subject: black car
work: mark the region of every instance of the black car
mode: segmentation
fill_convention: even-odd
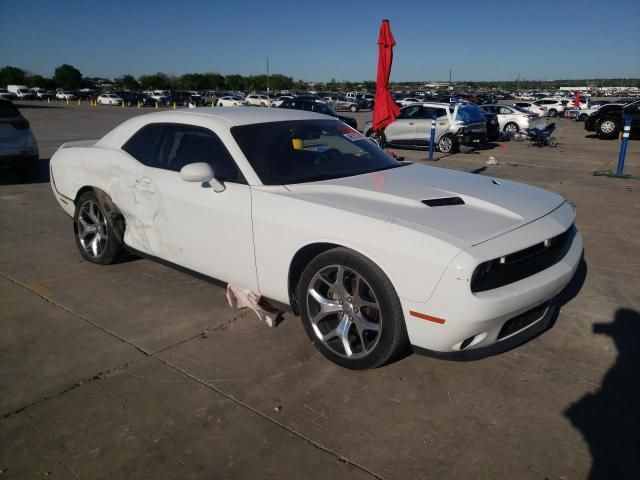
[[[174,103],[181,106],[188,106],[189,104],[193,104],[197,106],[204,105],[204,100],[201,95],[197,95],[192,92],[186,91],[175,91],[171,93],[169,103]]]
[[[630,137],[638,137],[640,133],[640,100],[637,101],[625,105],[617,104],[613,104],[605,105],[591,114],[586,120],[584,126],[585,130],[597,133],[600,138],[617,138],[618,134],[622,130],[625,119],[631,119]]]
[[[293,99],[284,101],[278,108],[282,108],[295,109],[315,112],[335,117],[353,128],[357,130],[357,122],[355,118],[341,115],[336,112],[333,108],[323,101],[311,99],[302,99],[298,97]]]
[[[125,105],[132,106],[155,106],[156,100],[149,96],[139,92],[119,91],[114,93],[124,100]]]
[[[499,125],[498,118],[497,114],[483,111],[483,113],[487,120],[486,122],[487,134],[487,141],[492,142],[497,141],[499,137],[500,131]]]

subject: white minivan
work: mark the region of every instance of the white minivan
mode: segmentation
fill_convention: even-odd
[[[23,85],[7,85],[7,90],[12,93],[13,93],[21,100],[31,99],[35,98],[31,90],[27,86]]]

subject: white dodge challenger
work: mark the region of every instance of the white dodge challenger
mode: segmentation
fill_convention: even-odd
[[[51,184],[56,199],[73,220],[76,243],[83,257],[93,263],[110,264],[126,250],[255,291],[268,299],[285,304],[301,316],[308,336],[323,355],[343,367],[360,369],[381,366],[408,345],[444,356],[494,350],[521,342],[542,331],[554,313],[553,298],[569,283],[582,257],[582,237],[574,226],[575,208],[565,198],[542,189],[500,179],[397,161],[356,131],[332,117],[296,110],[248,108],[199,108],[141,115],[124,122],[100,139],[62,144],[51,160]]]

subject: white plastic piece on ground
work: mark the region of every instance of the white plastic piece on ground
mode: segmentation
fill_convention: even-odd
[[[489,165],[497,165],[498,163],[497,159],[493,156],[489,156],[487,161],[486,164]]]
[[[232,308],[249,308],[255,312],[260,321],[264,321],[269,327],[276,327],[278,316],[281,316],[282,312],[265,305],[260,305],[261,295],[248,289],[245,289],[229,283],[227,286],[226,297],[229,304]]]

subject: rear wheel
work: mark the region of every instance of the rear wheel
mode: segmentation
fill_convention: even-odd
[[[305,330],[315,347],[328,359],[341,366],[352,369],[375,368],[387,362],[408,343],[401,305],[392,284],[379,267],[365,257],[345,248],[336,248],[323,253],[313,259],[303,271],[298,287],[298,300]]]
[[[38,157],[33,157],[31,158],[27,158],[20,162],[16,168],[18,175],[24,180],[28,180],[32,179],[36,177],[38,173],[38,169],[39,161]]]
[[[548,111],[550,117],[556,117],[557,115],[557,110],[553,109],[550,109],[549,112]]]
[[[508,122],[505,126],[503,130],[505,132],[510,133],[514,133],[519,131],[519,126],[514,122]]]
[[[95,192],[90,191],[83,194],[77,201],[74,218],[74,230],[76,242],[82,256],[90,262],[103,265],[115,263],[124,250],[122,242],[122,228],[106,213],[104,208],[99,202]]]
[[[588,115],[584,113],[579,115],[578,120],[582,121],[586,121],[586,120],[588,117]]]
[[[350,111],[353,112],[357,112],[358,109],[357,106],[353,105],[350,107]]]

